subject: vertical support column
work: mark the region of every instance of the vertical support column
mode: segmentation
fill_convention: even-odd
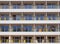
[[[21,24],[21,32],[23,32],[23,24]]]
[[[47,10],[47,0],[45,5],[46,7]]]
[[[2,42],[1,39],[1,35],[0,38],[0,44]]]
[[[11,13],[9,13],[9,20],[13,20]]]
[[[0,5],[0,9],[3,9],[2,6],[3,5]]]
[[[60,32],[59,25],[58,23],[58,32]]]
[[[48,20],[47,16],[47,12],[46,11],[46,15],[45,19]]]
[[[1,27],[0,28],[0,33],[1,31]],[[0,25],[1,26],[1,23]]]
[[[1,13],[0,15],[0,21],[1,19]]]
[[[58,13],[58,20],[60,20],[59,11]],[[60,31],[59,27],[59,23],[58,26],[58,33]],[[59,0],[58,2],[58,10],[59,8]]]
[[[57,6],[59,10],[59,0],[57,3],[58,6]]]
[[[21,37],[21,43],[24,43],[23,36],[22,34]]]
[[[35,4],[35,0],[33,3],[33,9],[35,9],[36,8]]]
[[[35,34],[33,37],[33,41],[31,42],[36,43]]]
[[[24,8],[23,3],[23,1],[21,1],[21,9],[23,9]]]
[[[10,35],[9,38],[9,43],[12,43],[12,39]]]
[[[32,30],[34,33],[36,29],[35,28],[35,24],[33,24],[33,28]]]
[[[46,32],[48,32],[47,25],[46,23]]]
[[[46,43],[48,43],[48,39],[46,34]]]
[[[12,27],[10,23],[9,26],[9,32],[12,32]]]
[[[34,11],[33,16],[33,20],[36,20],[35,13]]]
[[[23,12],[21,13],[22,19],[20,20],[24,20]]]
[[[60,35],[58,35],[58,43],[60,43]]]
[[[56,37],[55,43],[58,43],[58,34]]]
[[[60,20],[59,16],[59,12],[58,11],[58,16],[57,20]]]
[[[11,1],[9,1],[9,9],[11,9],[12,8]]]

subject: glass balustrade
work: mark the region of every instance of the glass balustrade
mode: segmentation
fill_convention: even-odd
[[[15,4],[11,6],[13,7],[11,8],[16,9],[20,9],[21,6],[16,4]]]
[[[9,7],[9,5],[2,5],[2,9],[8,9]]]
[[[32,35],[28,35],[18,36],[20,35],[16,36],[12,36],[8,35],[9,36],[0,36],[0,43],[23,43],[21,42],[26,43],[55,43],[59,42],[60,44],[59,40],[60,42],[60,39],[57,37],[60,37],[60,36],[56,35],[52,36],[54,35],[34,35],[36,36]],[[9,39],[9,37],[10,37],[10,38]]]
[[[24,37],[24,43],[32,43],[32,37]]]
[[[16,25],[14,25],[12,26],[13,32],[20,32],[21,30],[21,26],[17,25],[19,26]]]
[[[10,25],[1,25],[0,28],[0,32],[11,32],[9,31],[14,32],[59,32],[60,30],[59,26],[58,25],[58,24],[54,25],[50,24],[47,24],[47,28],[46,25],[40,25],[42,24],[38,25],[35,25],[35,27],[32,25],[23,25],[23,27],[20,25],[11,25],[11,29],[9,26]]]
[[[12,37],[12,40],[10,40],[14,43],[20,43],[21,41],[21,37]]]
[[[0,27],[2,32],[8,32],[9,30],[9,26],[7,25],[1,25]]]
[[[23,27],[23,31],[28,32],[32,32],[32,26],[30,25],[26,25]]]

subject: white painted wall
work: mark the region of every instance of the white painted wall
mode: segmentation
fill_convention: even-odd
[[[60,32],[0,32],[0,35],[6,35],[4,36],[9,35],[60,35]]]
[[[60,20],[2,20],[4,21],[0,20],[0,24],[60,24]]]
[[[60,9],[0,9],[0,12],[60,12]]]

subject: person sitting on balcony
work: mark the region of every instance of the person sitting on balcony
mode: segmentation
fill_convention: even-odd
[[[55,26],[51,26],[50,29],[50,31],[55,31]]]

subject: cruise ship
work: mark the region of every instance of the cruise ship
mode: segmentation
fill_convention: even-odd
[[[60,44],[60,0],[0,0],[0,44]]]

